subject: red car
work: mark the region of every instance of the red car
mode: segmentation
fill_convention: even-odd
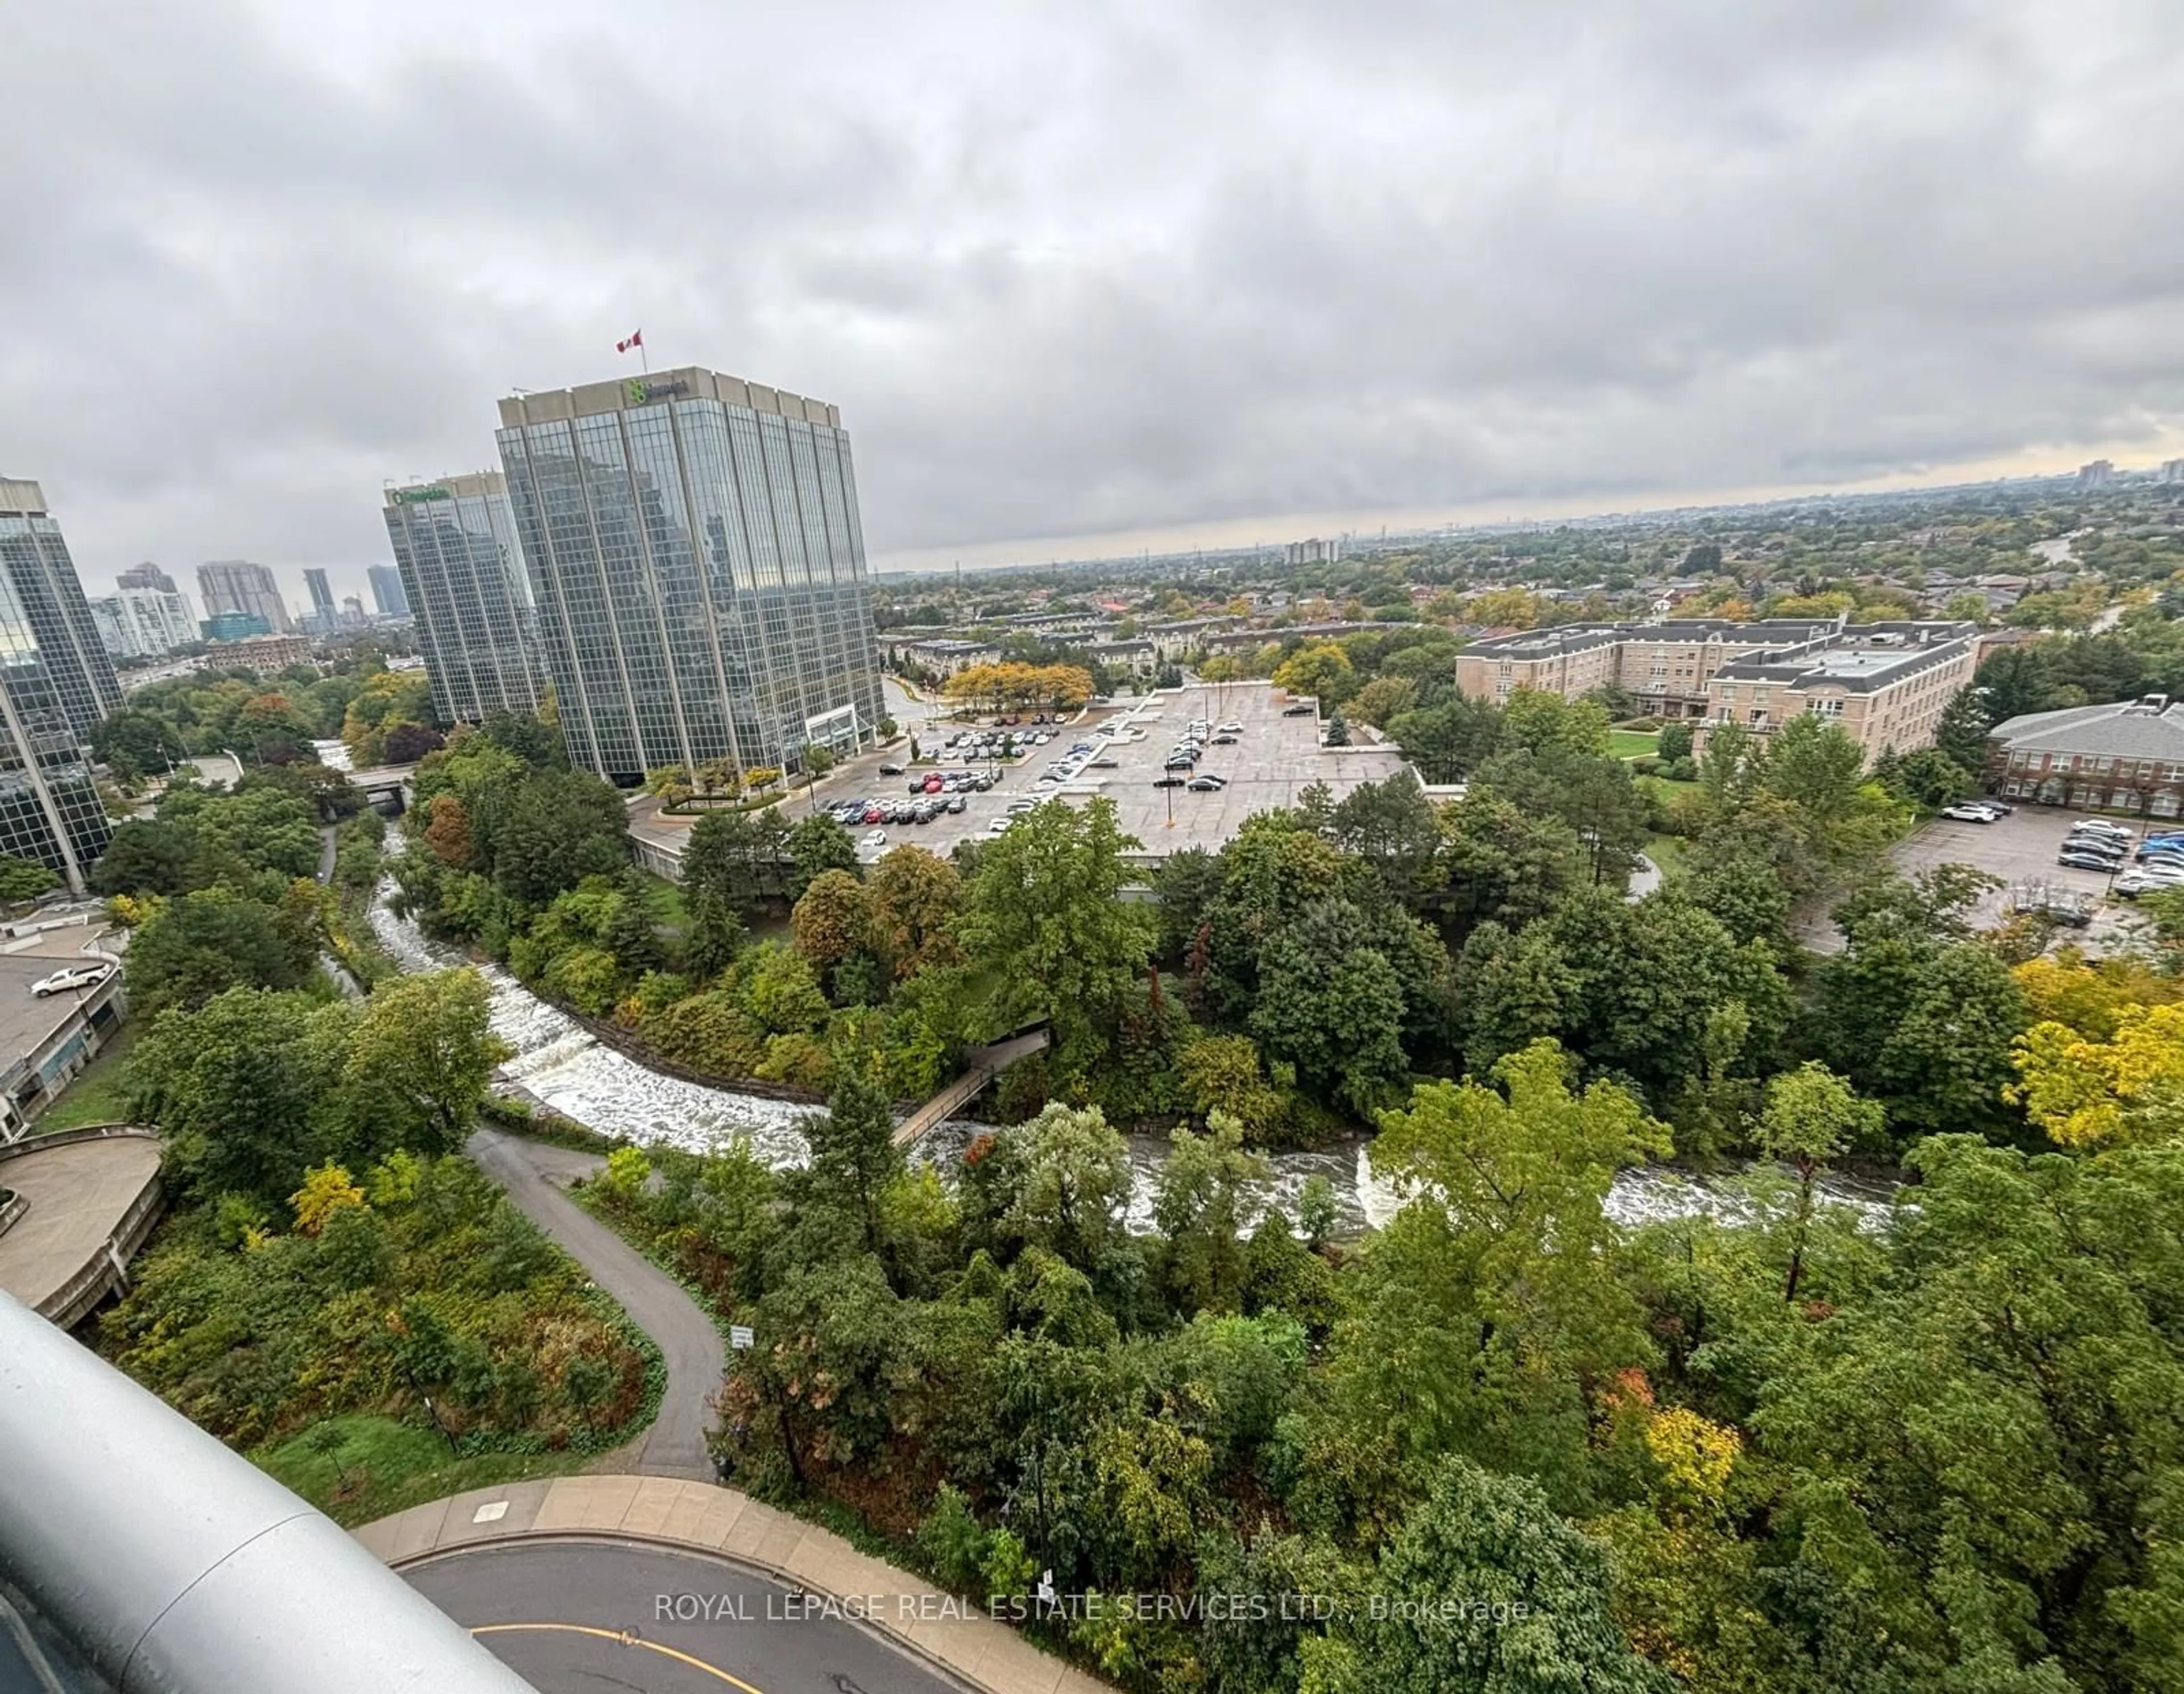
[[[878,806],[868,806],[864,814],[862,821],[868,825],[879,823],[883,818],[883,813]]]
[[[928,777],[923,784],[923,791],[928,794],[938,794],[944,788],[943,780],[938,774]]]

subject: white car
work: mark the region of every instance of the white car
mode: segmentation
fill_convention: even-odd
[[[2073,823],[2070,833],[2075,835],[2099,835],[2120,842],[2127,842],[2135,838],[2135,831],[2105,820],[2081,820]]]
[[[1981,805],[1970,803],[1958,803],[1943,808],[1939,816],[1948,819],[1986,824],[1990,824],[1997,821],[1998,815]]]
[[[878,848],[885,845],[888,839],[884,829],[874,828],[862,837],[860,844],[862,848]]]
[[[98,986],[111,973],[113,967],[106,962],[68,967],[34,983],[31,991],[36,997],[43,998],[57,993],[79,990]]]
[[[992,819],[988,825],[987,833],[997,835],[1006,831],[1015,820],[1010,816],[1001,816]]]

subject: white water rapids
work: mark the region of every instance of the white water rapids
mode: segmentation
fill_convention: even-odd
[[[688,1082],[656,1072],[604,1045],[561,1011],[538,999],[499,966],[474,961],[423,935],[414,922],[397,917],[387,906],[392,883],[382,884],[370,916],[379,942],[404,970],[425,972],[471,963],[489,986],[492,1028],[514,1051],[500,1074],[549,1107],[597,1133],[705,1152],[746,1139],[756,1156],[777,1169],[803,1164],[809,1152],[800,1126],[816,1108]],[[1398,1190],[1373,1172],[1363,1141],[1339,1150],[1268,1154],[1271,1173],[1255,1196],[1259,1206],[1279,1204],[1294,1218],[1297,1199],[1311,1177],[1323,1176],[1333,1189],[1338,1208],[1337,1234],[1350,1235],[1384,1225],[1403,1204]],[[1618,1173],[1606,1206],[1617,1222],[1631,1225],[1700,1211],[1740,1212],[1745,1202],[1715,1191],[1705,1180],[1661,1167],[1645,1166]],[[1128,1137],[1134,1178],[1129,1217],[1134,1229],[1150,1229],[1156,1178],[1167,1149],[1158,1136]],[[1889,1213],[1886,1186],[1831,1176],[1822,1180],[1826,1199],[1856,1208],[1877,1226]],[[986,1125],[952,1119],[926,1137],[914,1156],[944,1168]],[[388,850],[401,851],[399,833],[389,831]]]

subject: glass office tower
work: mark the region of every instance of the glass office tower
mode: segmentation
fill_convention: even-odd
[[[94,724],[120,704],[120,691],[59,532],[36,482],[0,479],[0,853],[46,863],[80,894],[85,873],[106,849],[111,831],[81,744]]]
[[[497,710],[532,714],[542,702],[543,688],[536,648],[537,622],[502,475],[487,471],[386,490],[384,514],[405,609],[415,618],[417,638],[431,683],[436,710],[448,722],[477,722]],[[385,612],[388,596],[379,593],[376,578],[385,567],[373,567],[376,597]]]
[[[798,771],[806,744],[846,749],[872,741],[882,714],[881,690],[850,443],[834,407],[695,367],[502,400],[499,440],[517,528],[539,612],[540,640],[572,761],[626,786],[655,767],[712,761]]]
[[[111,656],[102,640],[58,524],[48,511],[38,482],[0,479],[0,567],[18,611],[42,656],[48,680],[78,740],[86,739],[98,722],[122,705],[122,695]]]

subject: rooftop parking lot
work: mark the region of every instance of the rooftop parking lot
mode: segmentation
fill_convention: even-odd
[[[1321,748],[1317,712],[1261,682],[1198,686],[1085,710],[1072,721],[1037,724],[1029,712],[1007,732],[1019,741],[1045,734],[1011,763],[972,755],[971,738],[994,733],[989,717],[956,722],[933,716],[916,727],[922,762],[911,764],[908,739],[857,755],[819,783],[812,794],[796,788],[782,804],[789,821],[862,800],[867,806],[905,805],[915,798],[963,802],[961,811],[942,811],[926,822],[886,821],[848,824],[867,864],[897,845],[913,843],[945,857],[961,839],[986,840],[1015,808],[1058,798],[1078,805],[1102,794],[1115,803],[1121,828],[1144,844],[1135,856],[1149,862],[1193,846],[1217,850],[1253,812],[1293,805],[1306,785],[1323,782],[1338,800],[1362,783],[1382,780],[1407,767],[1391,747]],[[636,840],[679,854],[694,818],[668,816],[649,797],[632,802],[631,830]],[[1195,767],[1171,774],[1162,768],[1195,719],[1206,724],[1206,744]],[[912,796],[935,773],[972,772],[991,780],[990,789]],[[1156,786],[1168,774],[1224,778],[1213,792]],[[1237,726],[1224,744],[1220,726]]]
[[[1011,809],[1057,798],[1078,805],[1101,795],[1115,802],[1121,827],[1143,842],[1142,857],[1156,860],[1191,845],[1217,849],[1252,812],[1292,805],[1310,782],[1323,781],[1339,798],[1362,783],[1379,780],[1405,767],[1398,754],[1389,749],[1322,749],[1316,714],[1284,715],[1292,702],[1263,683],[1196,686],[1086,713],[1072,723],[1016,725],[1012,733],[1044,733],[1050,738],[1011,766],[969,756],[966,745],[945,746],[942,732],[976,733],[989,726],[929,725],[920,748],[936,764],[911,766],[901,776],[881,777],[879,764],[905,762],[900,749],[885,759],[866,758],[819,790],[822,808],[861,798],[877,805],[910,801],[911,783],[937,772],[968,771],[994,778],[991,790],[939,795],[964,801],[961,812],[944,811],[927,822],[860,823],[851,827],[867,862],[906,841],[945,855],[960,839],[988,839]],[[1206,745],[1195,768],[1169,774],[1162,768],[1195,719],[1206,726]],[[1156,786],[1168,774],[1224,778],[1217,792]],[[1220,726],[1236,725],[1224,743]],[[885,839],[866,844],[875,828]]]

